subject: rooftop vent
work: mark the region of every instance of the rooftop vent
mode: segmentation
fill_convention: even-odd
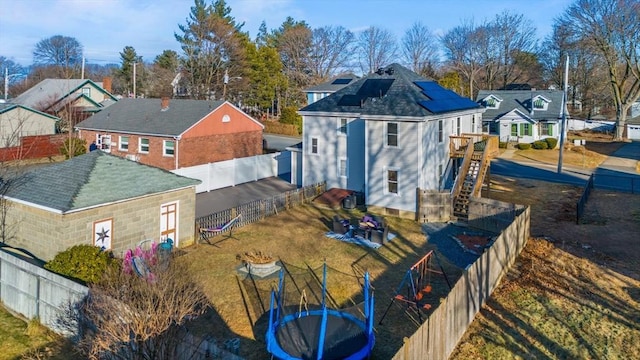
[[[387,74],[392,75],[394,74],[394,68],[390,67],[386,70],[386,72]]]
[[[379,75],[383,75],[385,71],[384,68],[381,67],[375,72]]]

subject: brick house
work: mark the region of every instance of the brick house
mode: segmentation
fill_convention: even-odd
[[[95,141],[98,148],[106,152],[145,164],[168,170],[263,154],[263,125],[230,103],[222,101],[190,100],[162,99],[123,99],[112,105],[107,110],[96,114],[77,125],[79,136],[90,144]]]
[[[91,244],[112,250],[116,256],[120,256],[128,249],[133,248],[143,240],[152,239],[157,242],[170,237],[179,248],[194,243],[195,223],[195,187],[200,181],[184,177],[153,167],[133,162],[99,151],[94,151],[65,161],[34,169],[19,178],[14,186],[9,186],[5,197],[8,201],[6,219],[2,225],[5,229],[5,244],[24,249],[44,260],[50,260],[58,253],[74,245]]]

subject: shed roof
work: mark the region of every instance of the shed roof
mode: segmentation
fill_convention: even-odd
[[[171,191],[199,184],[200,180],[183,177],[161,169],[131,161],[96,150],[60,163],[56,163],[31,170],[17,178],[15,186],[10,187],[6,196],[15,199],[62,212],[62,213],[143,196]]]

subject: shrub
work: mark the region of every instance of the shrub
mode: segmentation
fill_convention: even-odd
[[[292,124],[297,126],[299,135],[302,132],[302,117],[295,112],[297,111],[295,107],[286,107],[282,109],[282,110],[279,122],[286,124]]]
[[[60,153],[65,156],[66,159],[87,153],[86,141],[83,139],[72,137],[74,138],[69,138],[65,140],[63,144],[60,148]]]
[[[532,146],[533,148],[539,150],[544,149],[548,149],[548,145],[546,141],[543,140],[533,141]]]
[[[45,268],[59,274],[79,279],[88,283],[96,283],[100,281],[103,275],[110,266],[119,264],[112,256],[111,252],[103,251],[98,247],[90,245],[76,245],[57,254],[54,259],[45,264]]]
[[[508,147],[508,143],[506,142],[499,142],[499,148],[506,149]]]
[[[531,144],[525,143],[520,143],[517,145],[518,149],[523,150],[527,150],[531,148]]]
[[[282,123],[275,121],[266,121],[262,123],[265,126],[264,131],[265,133],[278,134],[286,135],[291,136],[298,136],[299,134],[297,125],[287,124]]]
[[[557,145],[558,141],[556,138],[549,137],[549,138],[544,139],[547,144],[549,149],[555,149]]]

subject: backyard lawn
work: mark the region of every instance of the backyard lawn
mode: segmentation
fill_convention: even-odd
[[[231,338],[241,338],[240,354],[249,359],[263,359],[268,357],[264,338],[266,330],[269,305],[269,289],[277,284],[277,277],[263,280],[251,281],[237,275],[236,268],[241,265],[236,256],[248,251],[259,251],[273,255],[283,263],[291,273],[298,274],[313,270],[318,277],[322,277],[321,267],[325,260],[328,267],[327,286],[332,300],[341,307],[347,307],[362,300],[360,284],[364,270],[370,272],[375,293],[376,343],[373,352],[374,359],[389,359],[399,350],[405,337],[411,336],[418,327],[415,314],[406,314],[401,306],[393,306],[381,326],[377,324],[407,270],[418,260],[435,247],[427,242],[419,224],[413,221],[387,217],[391,233],[397,236],[387,244],[377,250],[325,237],[325,233],[331,229],[333,215],[339,213],[344,217],[361,218],[363,213],[356,211],[349,213],[306,205],[289,210],[233,232],[233,238],[216,237],[211,240],[212,245],[204,243],[184,249],[184,255],[178,258],[188,261],[193,273],[202,285],[214,309],[190,326],[193,330],[203,336],[210,335],[221,342]],[[443,276],[435,274],[433,278],[433,304],[437,304],[439,296],[446,296],[448,289]],[[439,257],[452,284],[460,277],[461,270]]]

